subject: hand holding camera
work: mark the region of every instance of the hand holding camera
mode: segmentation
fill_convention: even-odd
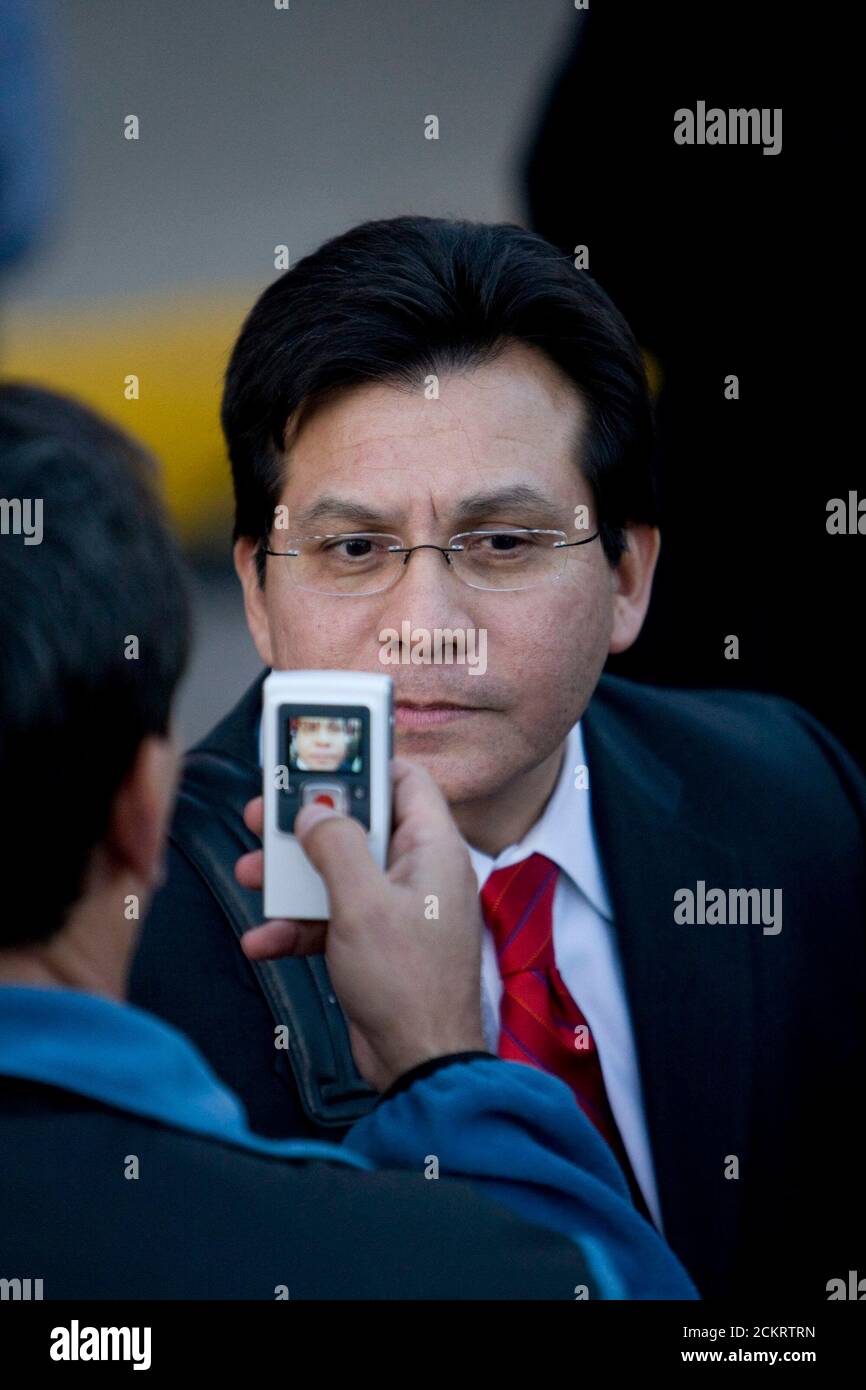
[[[347,1018],[358,1071],[376,1088],[383,1091],[401,1074],[426,1059],[454,1052],[485,1049],[480,1019],[480,946],[483,929],[475,877],[468,854],[437,785],[425,770],[401,758],[391,762],[393,830],[384,871],[372,858],[362,823],[323,803],[309,803],[297,813],[293,831],[306,857],[326,882],[331,911],[330,921],[276,920],[249,931],[242,940],[245,953],[252,959],[325,952],[331,980]],[[244,887],[261,888],[264,870],[262,850],[240,858],[235,873]],[[246,807],[245,822],[257,834],[263,833],[263,799],[257,798]]]

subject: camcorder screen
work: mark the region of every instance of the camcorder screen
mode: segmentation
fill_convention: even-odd
[[[359,773],[365,769],[362,748],[362,723],[360,718],[340,716],[329,713],[295,715],[289,719],[288,767],[293,771]]]

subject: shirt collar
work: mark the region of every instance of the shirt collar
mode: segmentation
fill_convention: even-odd
[[[214,1138],[260,1152],[285,1157],[325,1157],[368,1169],[369,1163],[328,1142],[266,1140],[250,1131],[241,1101],[221,1083],[200,1053],[181,1032],[142,1009],[82,991],[11,985],[0,987],[0,1075],[19,1077],[50,1085],[162,1123],[174,1128]]]
[[[519,842],[507,847],[494,858],[467,845],[481,887],[493,870],[519,862],[533,853],[541,853],[556,863],[600,915],[611,921],[613,915],[592,823],[589,781],[582,730],[579,721],[571,730],[566,740],[563,761],[555,788],[540,817]]]

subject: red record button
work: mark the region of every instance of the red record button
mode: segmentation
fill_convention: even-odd
[[[348,800],[345,788],[335,782],[317,782],[311,781],[301,787],[301,805],[318,804],[342,814],[348,813]]]

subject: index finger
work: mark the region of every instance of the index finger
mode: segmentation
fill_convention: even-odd
[[[398,756],[391,761],[393,801],[393,831],[409,831],[420,836],[439,834],[446,830],[454,834],[456,830],[447,802],[432,776],[421,766]]]
[[[243,818],[247,828],[260,837],[262,836],[264,820],[263,797],[259,795],[248,802],[244,808]]]

